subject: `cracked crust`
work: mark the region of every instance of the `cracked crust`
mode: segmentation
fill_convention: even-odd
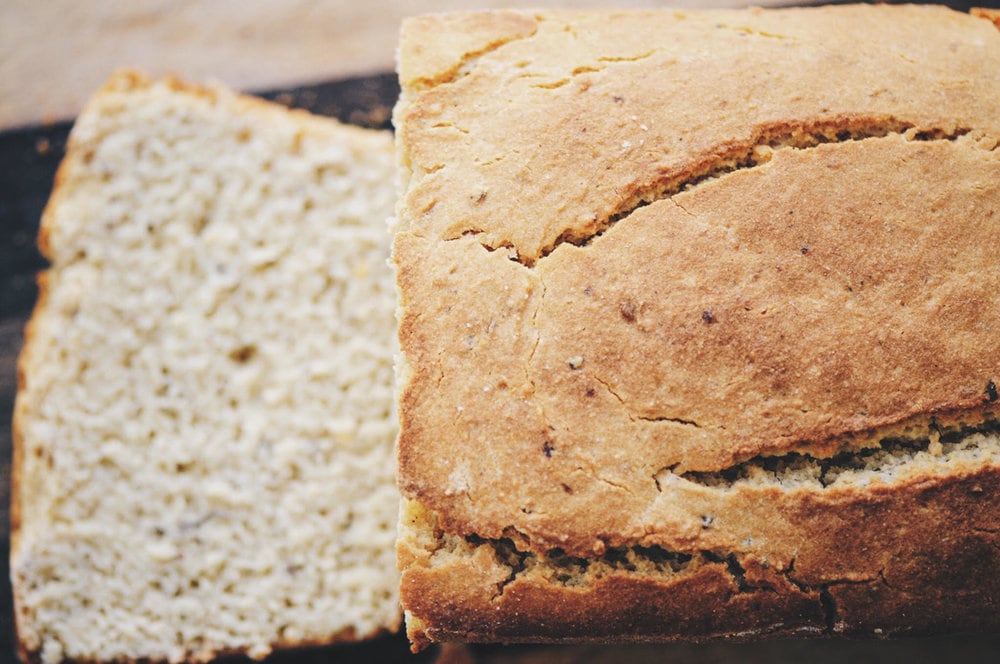
[[[992,247],[1000,246],[1000,34],[990,22],[939,8],[853,6],[775,11],[550,13],[520,15],[533,30],[505,15],[494,40],[484,27],[491,15],[425,18],[403,30],[403,44],[420,40],[422,52],[402,49],[401,72],[437,72],[405,84],[396,115],[404,182],[394,253],[401,299],[400,483],[406,502],[398,546],[409,634],[418,648],[430,640],[648,640],[793,632],[875,634],[997,627],[997,587],[1000,447],[996,418],[1000,347],[989,332],[1000,318],[1000,274]],[[641,573],[618,560],[636,556],[637,546],[691,559],[682,569]],[[476,25],[475,46],[446,47],[451,23]]]
[[[406,193],[405,207],[421,211],[421,229],[440,237],[454,237],[475,230],[490,247],[514,247],[523,261],[535,261],[564,235],[591,235],[666,180],[687,181],[705,163],[720,161],[738,146],[752,144],[763,128],[793,122],[805,128],[886,119],[951,132],[967,118],[979,118],[983,130],[996,129],[994,80],[963,75],[994,63],[996,32],[988,22],[939,8],[916,8],[889,33],[876,26],[897,19],[891,8],[853,7],[812,20],[810,10],[738,12],[642,12],[521,14],[535,29],[510,27],[514,13],[504,12],[494,40],[483,35],[490,14],[431,16],[409,24],[403,33],[400,65],[406,96],[419,91],[410,72],[451,72],[397,112],[397,123],[415,181]],[[453,23],[474,24],[476,38],[463,38],[458,45],[430,35],[449,34]],[[850,82],[830,84],[829,71],[851,71]],[[857,23],[875,26],[869,39],[855,33]],[[940,104],[938,82],[953,102]],[[452,58],[453,68],[436,61],[438,57]],[[537,209],[552,211],[541,219],[533,218]],[[560,173],[560,177],[538,178],[540,173]],[[460,99],[475,99],[475,104],[454,103]],[[465,53],[478,53],[470,63]],[[406,45],[420,44],[419,53]]]
[[[605,562],[611,553],[624,560],[620,550],[567,563],[551,555],[524,554],[512,561],[510,540],[456,544],[445,536],[433,553],[412,540],[401,542],[407,567],[402,586],[414,643],[419,647],[433,641],[488,639],[514,642],[646,641],[719,637],[746,638],[777,634],[813,635],[823,633],[880,637],[995,628],[1000,584],[992,574],[976,575],[972,582],[958,570],[995,570],[1000,563],[999,531],[976,527],[957,531],[953,525],[956,510],[971,523],[991,523],[996,505],[988,496],[1000,489],[997,472],[985,471],[895,490],[883,489],[864,495],[843,491],[833,497],[802,490],[741,495],[747,529],[773,540],[756,546],[696,550],[679,569],[666,571]],[[440,532],[440,523],[416,503],[407,504],[402,522],[416,532]],[[776,512],[788,520],[786,535],[766,526]],[[413,616],[421,618],[415,633]],[[711,548],[711,537],[700,544]]]

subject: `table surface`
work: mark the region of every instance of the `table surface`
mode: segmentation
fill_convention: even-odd
[[[69,122],[89,95],[114,69],[136,66],[153,74],[174,73],[196,81],[213,78],[244,90],[279,90],[278,99],[360,124],[385,124],[395,84],[391,75],[398,23],[406,14],[494,6],[608,6],[613,0],[507,2],[420,0],[369,0],[360,4],[330,0],[219,0],[213,1],[137,0],[127,3],[6,0],[0,3],[0,520],[7,522],[11,444],[10,420],[16,388],[16,359],[34,295],[33,274],[44,265],[32,247],[39,217],[70,126]],[[450,662],[597,662],[630,661],[713,662],[848,661],[867,662],[1000,661],[1000,634],[939,637],[888,642],[774,641],[752,644],[717,643],[702,645],[542,648],[535,647],[450,649],[441,658]],[[368,646],[321,649],[276,656],[276,662],[361,661],[427,661],[437,654],[410,659],[399,636]],[[0,663],[13,657],[12,608],[6,556],[9,540],[5,524],[0,530]],[[668,2],[628,2],[628,6],[735,6],[742,3],[723,0],[684,0]],[[782,0],[757,0],[757,6],[782,4]],[[965,4],[996,7],[996,0]],[[334,84],[298,87],[303,84],[335,80]]]

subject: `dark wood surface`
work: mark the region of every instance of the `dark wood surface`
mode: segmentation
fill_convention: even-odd
[[[1000,662],[1000,634],[978,634],[889,641],[777,640],[754,643],[675,644],[655,646],[581,646],[559,647],[519,646],[472,646],[446,649],[443,653],[435,647],[418,656],[409,656],[405,639],[400,634],[365,644],[276,653],[269,661],[285,664],[318,664],[322,662],[428,662],[437,659],[454,664],[477,662],[497,664],[648,662],[707,663],[809,662],[816,664],[853,662]],[[34,246],[40,215],[49,194],[54,173],[63,154],[70,127],[69,122],[0,132],[0,507],[3,525],[0,535],[0,663],[14,660],[13,614],[8,563],[9,538],[8,517],[11,447],[11,417],[16,389],[16,359],[21,346],[23,329],[36,297],[35,274],[46,265]],[[363,126],[388,128],[392,104],[399,93],[394,75],[388,73],[263,94],[270,99]]]

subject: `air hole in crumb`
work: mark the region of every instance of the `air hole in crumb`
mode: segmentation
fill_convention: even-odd
[[[992,402],[997,401],[998,397],[998,390],[996,385],[994,381],[990,380],[987,384],[985,392],[989,401]]]
[[[637,545],[632,547],[635,554],[654,563],[660,567],[669,568],[674,571],[678,571],[694,558],[692,554],[670,551],[658,545],[645,546]]]
[[[704,323],[709,324],[715,323],[716,319],[713,310],[703,310],[701,313],[701,318]]]
[[[637,310],[635,304],[630,301],[624,301],[619,304],[619,311],[623,320],[630,323],[635,322]]]
[[[547,458],[551,458],[554,450],[554,446],[547,440],[543,445],[543,452]]]
[[[561,487],[565,493],[570,494],[574,493],[573,492],[572,488],[568,485],[562,482]]]
[[[242,364],[249,362],[257,353],[257,347],[254,345],[244,345],[235,349],[229,353],[230,360]]]

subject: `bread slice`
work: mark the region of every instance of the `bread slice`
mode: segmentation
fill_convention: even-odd
[[[392,451],[396,427],[392,394],[394,286],[386,262],[395,189],[391,135],[349,127],[229,92],[126,73],[114,77],[90,102],[76,123],[43,223],[40,242],[52,266],[40,279],[42,295],[27,330],[14,423],[16,447],[11,564],[21,655],[31,661],[205,660],[220,653],[243,652],[258,658],[279,647],[359,639],[397,628],[400,618],[393,546],[398,508]]]
[[[417,649],[430,641],[633,641],[782,634],[886,635],[1000,628],[1000,342],[994,332],[1000,323],[1000,32],[989,21],[937,7],[846,6],[772,11],[494,12],[422,17],[405,23],[400,43],[401,100],[395,112],[404,184],[394,249],[400,292],[400,486],[405,498],[398,549],[408,632]]]

